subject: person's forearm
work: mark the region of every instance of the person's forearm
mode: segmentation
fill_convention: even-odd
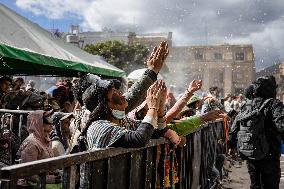
[[[182,110],[186,105],[189,100],[192,96],[193,94],[191,92],[187,92],[187,90],[184,95],[179,99],[171,109],[167,112],[165,118],[166,116],[166,123],[170,123]]]
[[[191,133],[193,132],[202,125],[201,117],[199,116],[192,116],[185,120],[181,120],[173,124],[168,124],[168,127],[174,131],[180,136],[186,136]]]

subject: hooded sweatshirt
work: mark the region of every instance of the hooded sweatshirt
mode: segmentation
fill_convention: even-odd
[[[54,155],[51,146],[51,142],[49,138],[49,136],[45,136],[44,132],[43,121],[43,115],[44,111],[40,110],[39,110],[29,114],[27,118],[27,124],[29,135],[23,142],[20,147],[18,153],[17,153],[21,160],[21,163],[29,162],[43,159],[48,158],[54,157]],[[56,176],[52,174],[48,174],[46,177],[46,183],[56,183]],[[30,180],[33,181],[37,180],[36,176],[34,176],[26,180]],[[22,185],[21,184],[25,183],[25,179],[23,179],[22,183],[18,183],[18,184]]]
[[[20,156],[21,160],[22,163],[49,158],[54,156],[51,146],[51,142],[47,135],[45,136],[43,124],[43,115],[44,111],[39,110],[29,114],[27,118],[27,127],[29,134],[29,136],[24,140],[19,149],[18,154]]]

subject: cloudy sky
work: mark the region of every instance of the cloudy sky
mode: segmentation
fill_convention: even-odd
[[[116,31],[134,31],[139,33],[156,32],[165,32],[172,31],[173,35],[174,45],[199,45],[229,43],[239,44],[240,43],[252,43],[254,47],[256,59],[256,66],[258,70],[278,62],[284,59],[284,0],[15,0],[0,0],[7,6],[36,23],[47,29],[54,28],[58,28],[62,31],[68,31],[70,24],[80,24],[84,31],[99,31],[106,27]]]

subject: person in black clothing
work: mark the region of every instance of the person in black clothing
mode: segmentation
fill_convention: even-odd
[[[238,147],[241,157],[247,161],[248,173],[249,171],[251,182],[250,189],[278,189],[280,180],[280,156],[281,136],[283,136],[284,130],[284,104],[276,98],[276,93],[277,85],[273,76],[259,77],[252,85],[250,85],[246,91],[246,96],[250,98],[247,103],[242,107],[240,112],[237,116],[232,126],[232,130],[230,132],[229,145],[232,147]],[[255,146],[250,150],[250,145],[244,147],[242,144],[246,142],[251,145],[260,144],[258,141],[251,141],[241,135],[240,131],[242,128],[243,121],[245,116],[241,113],[250,108],[253,110],[259,110],[261,106],[264,107],[262,116],[264,116],[263,133],[262,141],[264,137],[266,142],[261,145]],[[252,137],[259,127],[255,126],[252,130],[249,126],[246,132],[252,132],[247,135]],[[252,153],[242,153],[243,148],[246,148],[247,152],[254,152]],[[262,148],[262,152],[258,151]],[[263,103],[267,104],[265,107]],[[252,124],[252,122],[246,122]],[[265,151],[265,146],[267,147]]]

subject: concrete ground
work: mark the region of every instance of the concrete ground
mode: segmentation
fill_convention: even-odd
[[[232,172],[229,172],[229,177],[223,181],[223,185],[222,185],[224,189],[249,189],[250,185],[250,181],[248,171],[247,173],[246,163],[244,162],[243,161],[241,165],[237,164],[233,166],[229,169]],[[284,156],[282,156],[281,159],[281,177],[279,189],[284,189]]]

